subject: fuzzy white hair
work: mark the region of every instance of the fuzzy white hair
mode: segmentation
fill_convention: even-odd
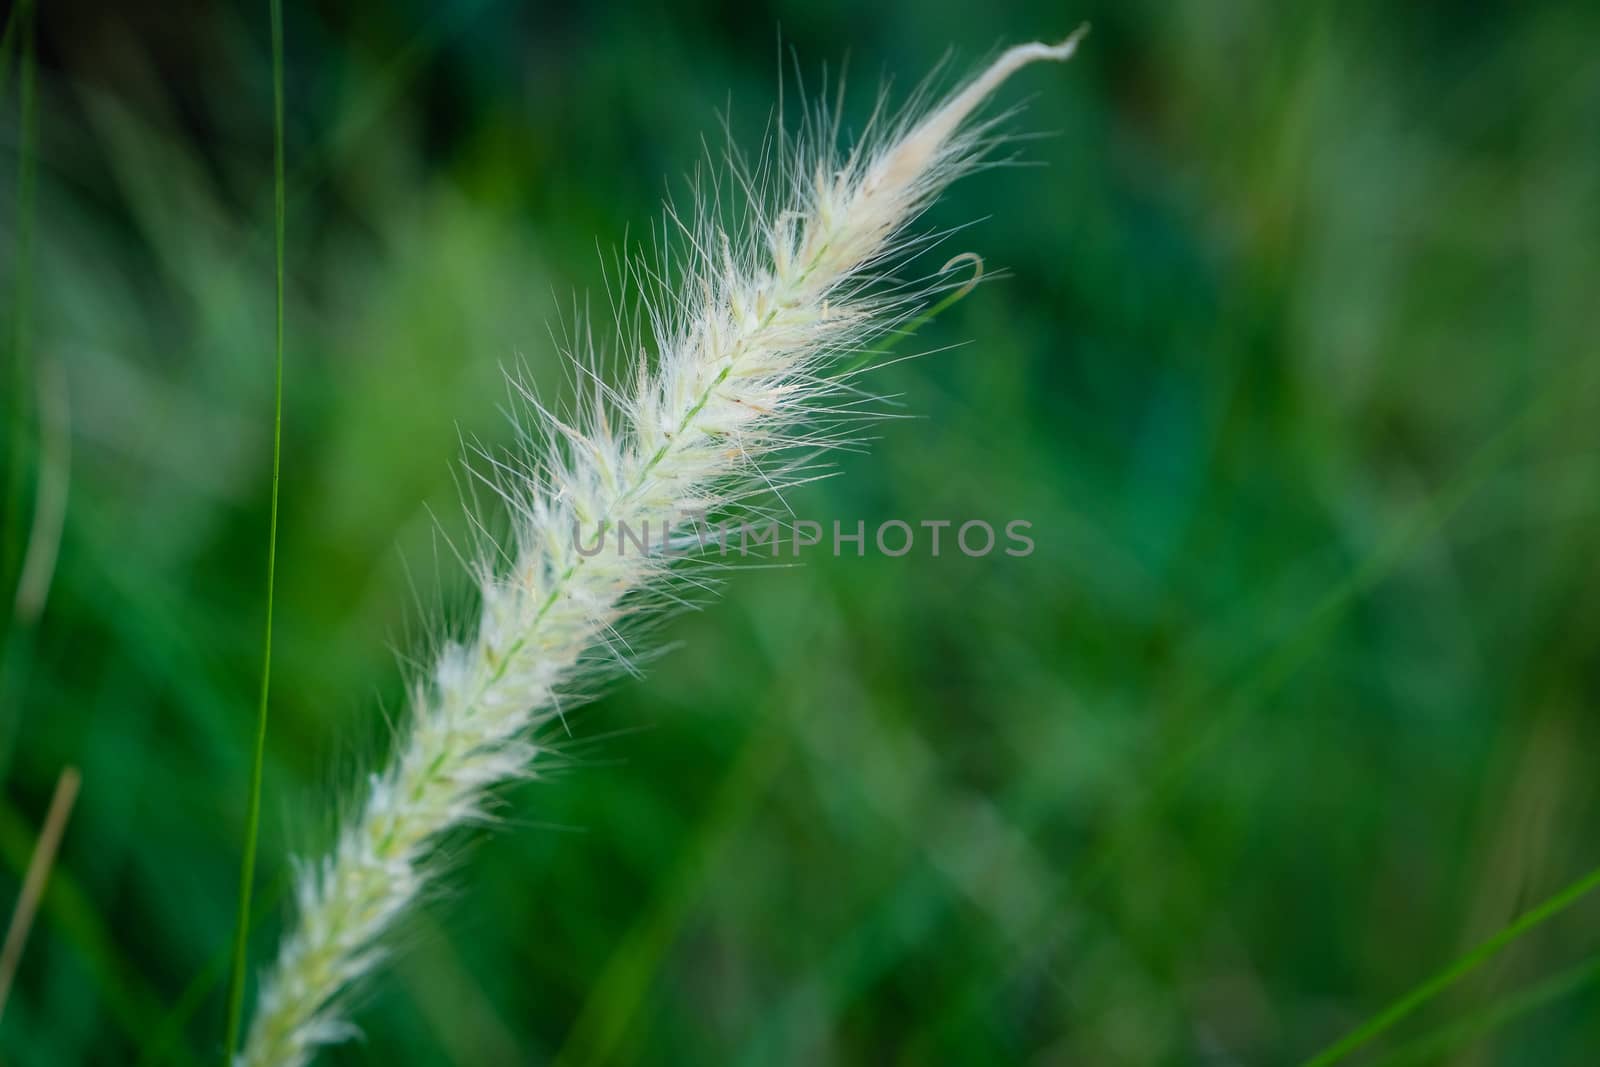
[[[921,243],[906,229],[950,182],[982,162],[994,122],[973,121],[976,110],[1011,73],[1034,61],[1068,59],[1084,31],[1055,46],[1032,43],[1011,48],[945,99],[890,120],[881,105],[866,133],[848,152],[838,148],[835,122],[822,112],[806,124],[810,136],[777,148],[756,171],[735,161],[732,170],[748,221],[730,230],[716,203],[702,203],[693,220],[667,211],[687,253],[681,270],[633,262],[628,283],[651,297],[621,316],[624,333],[645,332],[656,351],[622,386],[608,387],[583,357],[593,400],[578,419],[560,420],[534,402],[540,437],[525,459],[497,461],[493,483],[512,510],[512,538],[484,552],[474,569],[482,610],[471,638],[447,645],[410,694],[410,716],[388,765],[370,777],[364,797],[330,853],[304,868],[297,885],[298,918],[261,987],[240,1067],[300,1067],[323,1045],[351,1036],[342,996],[381,959],[383,935],[424,890],[440,837],[482,817],[493,788],[530,773],[540,755],[537,728],[565,707],[593,664],[625,653],[619,628],[646,605],[639,593],[660,587],[674,560],[661,546],[695,533],[695,515],[714,514],[809,476],[791,457],[837,443],[841,423],[863,410],[850,361],[917,312],[948,278],[907,284],[888,273]],[[605,535],[623,530],[657,532],[643,551]]]

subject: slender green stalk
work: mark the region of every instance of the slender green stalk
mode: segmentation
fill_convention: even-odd
[[[1370,1063],[1370,1067],[1392,1067],[1439,1062],[1448,1054],[1489,1036],[1499,1029],[1529,1014],[1600,980],[1600,956],[1594,956],[1579,964],[1495,1004],[1474,1011],[1467,1017],[1412,1039]]]
[[[18,68],[18,101],[19,141],[17,181],[15,271],[9,350],[11,377],[6,415],[10,430],[6,448],[5,499],[4,547],[0,552],[0,582],[4,583],[6,621],[9,625],[9,600],[20,554],[20,531],[26,526],[23,519],[26,475],[24,457],[28,449],[27,397],[31,396],[26,352],[30,297],[33,207],[36,169],[36,64],[34,44],[36,14],[34,0],[22,0],[7,27],[8,45],[13,32],[20,37],[20,62]]]
[[[285,281],[285,189],[283,21],[281,0],[269,0],[272,46],[274,157],[275,335],[274,426],[263,661],[244,851],[241,863],[240,896],[230,984],[223,1065],[230,1061],[237,1044],[241,1021],[255,863],[258,843],[271,670],[272,625],[281,460]]]
[[[19,132],[17,175],[15,269],[12,299],[11,329],[6,340],[10,362],[7,402],[2,415],[9,428],[0,493],[0,643],[0,782],[7,778],[29,655],[27,648],[29,629],[14,608],[14,595],[21,578],[24,536],[29,524],[26,505],[29,479],[30,430],[34,421],[28,398],[33,395],[29,342],[35,190],[37,169],[36,30],[37,14],[35,0],[22,0],[11,13],[0,54],[0,86],[8,69],[14,45],[20,53],[18,69],[18,110]]]
[[[1304,1067],[1329,1067],[1380,1036],[1526,933],[1563,911],[1600,886],[1600,868],[1596,868],[1551,897],[1523,914],[1445,968],[1335,1043],[1305,1062]]]

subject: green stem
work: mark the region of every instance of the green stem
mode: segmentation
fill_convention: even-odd
[[[285,282],[285,189],[283,20],[281,0],[269,0],[272,46],[274,158],[275,316],[275,373],[273,447],[263,660],[244,852],[241,863],[239,906],[232,964],[223,1067],[230,1061],[238,1043],[242,1010],[255,862],[258,844],[271,669],[272,626],[281,461]]]
[[[0,591],[4,596],[4,619],[9,623],[11,612],[10,598],[20,556],[20,531],[25,528],[24,508],[28,438],[27,398],[31,395],[26,352],[30,297],[33,208],[36,168],[36,68],[34,44],[36,14],[33,0],[25,0],[14,10],[6,28],[7,45],[11,45],[13,32],[20,38],[18,97],[19,142],[17,184],[16,270],[9,347],[11,378],[6,416],[10,431],[6,449],[4,546],[0,553]],[[0,629],[9,633],[9,624]]]
[[[1568,908],[1600,885],[1600,868],[1596,868],[1548,899],[1528,911],[1340,1040],[1305,1062],[1304,1067],[1329,1067],[1375,1039],[1409,1016],[1426,1003],[1473,971],[1519,937]]]
[[[1498,1030],[1559,999],[1573,994],[1600,979],[1600,956],[1591,958],[1507,999],[1473,1012],[1465,1018],[1412,1039],[1370,1063],[1368,1067],[1397,1067],[1427,1063],[1440,1063],[1450,1052],[1464,1050],[1468,1044],[1488,1037]]]
[[[15,599],[20,582],[25,534],[31,520],[27,514],[32,424],[36,423],[28,398],[34,394],[28,348],[32,297],[32,254],[37,165],[36,34],[37,11],[34,0],[22,0],[10,14],[0,52],[0,85],[4,84],[14,44],[20,51],[18,71],[18,110],[19,132],[17,182],[15,272],[10,336],[6,339],[10,360],[9,398],[2,415],[9,428],[0,493],[0,643],[0,782],[7,778],[28,666],[28,628],[20,618]]]
[[[877,348],[864,351],[839,371],[840,376],[848,376],[864,369],[875,360],[881,360],[892,352],[906,338],[914,336],[924,326],[971,293],[981,279],[983,271],[983,261],[974,254],[968,253],[953,258],[942,267],[939,273],[945,273],[961,263],[970,262],[975,263],[976,271],[973,278],[949,293],[934,305],[926,309],[904,325],[895,329],[887,341]]]

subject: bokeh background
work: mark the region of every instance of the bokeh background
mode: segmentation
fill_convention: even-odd
[[[848,58],[844,115],[862,120],[883,77],[904,93],[949,50],[962,71],[1004,43],[1096,26],[1071,66],[1031,69],[1004,90],[1028,162],[967,179],[932,214],[1003,277],[925,327],[913,347],[951,349],[880,373],[911,414],[790,503],[807,518],[1029,518],[1039,547],[1030,558],[826,558],[733,574],[719,603],[667,627],[677,649],[579,714],[548,776],[505,793],[502,830],[456,841],[452,873],[356,1012],[365,1038],[326,1055],[327,1064],[1273,1064],[1304,1058],[1599,861],[1600,369],[1595,350],[1600,263],[1600,8],[1582,3],[747,3],[286,3],[288,26],[288,348],[275,668],[253,967],[275,951],[291,855],[324,844],[340,797],[385,750],[408,655],[441,602],[459,612],[466,584],[435,531],[462,525],[452,471],[462,435],[506,441],[501,366],[519,361],[557,397],[566,378],[546,326],[572,322],[573,293],[604,305],[603,256],[647,228],[728,124],[746,145],[761,134],[789,48],[813,91]],[[0,909],[9,911],[58,773],[80,767],[83,789],[0,1029],[9,1065],[217,1063],[259,669],[271,442],[271,117],[267,4],[42,2],[38,34],[37,157],[31,252],[21,251],[16,37],[0,99],[0,277],[6,317],[6,604],[34,539],[58,548],[48,592],[8,615],[0,693]],[[1582,900],[1398,1027],[1364,1062],[1547,1065],[1600,1063],[1600,900]]]

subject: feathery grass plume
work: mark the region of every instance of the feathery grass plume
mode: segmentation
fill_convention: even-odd
[[[1035,61],[1068,59],[1084,30],[1055,46],[1033,43],[1013,47],[943,101],[895,121],[878,113],[859,143],[840,155],[835,122],[820,114],[810,139],[787,148],[758,176],[734,163],[752,219],[732,228],[719,222],[720,204],[702,202],[695,221],[668,214],[687,238],[688,258],[682,269],[631,264],[632,282],[665,298],[644,301],[634,328],[647,326],[658,358],[615,391],[593,376],[593,406],[575,426],[541,410],[534,459],[497,463],[496,487],[513,512],[510,544],[490,548],[475,568],[481,607],[475,635],[446,647],[412,690],[410,720],[387,767],[372,776],[361,805],[329,854],[304,871],[297,885],[298,921],[266,976],[239,1065],[289,1067],[306,1063],[318,1047],[351,1036],[341,997],[380,960],[382,935],[418,897],[428,880],[433,846],[450,830],[481,820],[493,788],[528,774],[540,752],[536,729],[559,713],[592,670],[632,655],[618,631],[651,604],[640,595],[660,588],[676,555],[662,546],[698,536],[697,515],[716,514],[805,479],[807,468],[784,458],[834,444],[863,399],[844,371],[849,358],[906,320],[942,282],[908,283],[887,273],[920,243],[905,229],[950,181],[980,165],[994,121],[974,122],[973,113],[1010,74]],[[647,550],[620,537],[651,531]]]

